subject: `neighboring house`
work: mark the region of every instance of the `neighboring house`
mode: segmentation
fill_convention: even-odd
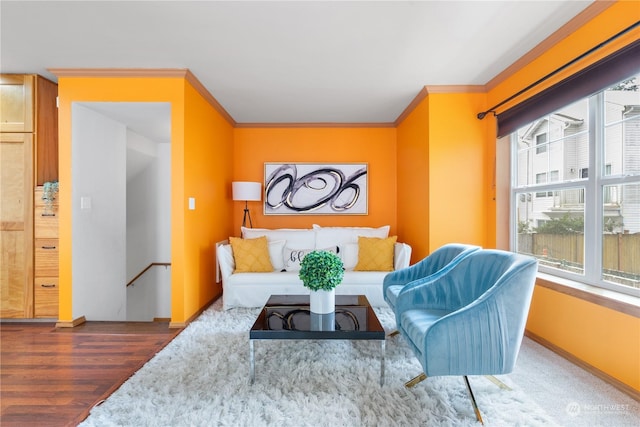
[[[589,128],[589,111],[588,100],[584,99],[555,113],[533,122],[518,131],[518,182],[532,186],[557,182],[569,182],[588,178],[590,173],[588,148]],[[625,175],[637,171],[640,157],[640,93],[636,91],[616,91],[606,91],[605,108],[605,120],[607,124],[605,152],[605,176]],[[576,189],[553,191],[538,191],[520,195],[518,202],[518,221],[529,225],[529,229],[535,229],[551,219],[558,219],[567,215],[574,218],[584,216],[584,191]],[[640,233],[640,221],[637,215],[632,215],[640,210],[640,192],[636,186],[610,185],[604,190],[605,231],[615,233]]]

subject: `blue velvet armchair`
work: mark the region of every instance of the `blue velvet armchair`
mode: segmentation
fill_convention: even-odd
[[[386,275],[383,282],[383,297],[391,309],[395,311],[396,303],[397,298],[401,291],[417,286],[421,283],[428,280],[436,273],[440,274],[450,268],[471,253],[480,249],[479,246],[455,243],[451,243],[443,246],[437,249],[429,255],[420,261],[406,268],[392,272]]]
[[[534,286],[538,263],[535,258],[499,250],[479,250],[470,254],[443,274],[399,294],[396,306],[396,320],[399,331],[407,341],[425,372],[406,384],[410,386],[429,376],[459,375],[463,376],[477,419],[483,422],[467,377],[469,375],[494,375],[510,373],[514,368],[522,340]]]

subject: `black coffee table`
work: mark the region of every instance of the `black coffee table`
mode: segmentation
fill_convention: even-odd
[[[378,340],[381,345],[380,385],[384,384],[385,350],[385,331],[365,295],[336,295],[335,300],[336,305],[334,313],[321,315],[309,312],[309,295],[272,295],[260,312],[249,333],[250,359],[250,383],[255,381],[254,340]]]

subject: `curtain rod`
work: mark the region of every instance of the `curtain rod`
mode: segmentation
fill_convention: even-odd
[[[553,71],[504,100],[487,110],[477,114],[477,119],[482,120],[488,113],[492,113],[497,116],[495,109],[501,106],[528,91],[553,76],[603,47],[616,39],[640,26],[640,21],[638,21],[611,37],[592,48],[570,61]]]

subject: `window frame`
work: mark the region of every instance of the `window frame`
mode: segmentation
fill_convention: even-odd
[[[640,297],[640,289],[603,280],[603,250],[604,202],[606,186],[624,185],[640,183],[640,174],[614,175],[607,175],[607,160],[604,155],[606,126],[604,114],[606,87],[596,94],[587,97],[589,106],[588,113],[589,117],[588,142],[589,152],[586,178],[581,177],[582,172],[577,179],[558,182],[549,180],[548,175],[545,183],[525,184],[518,186],[518,142],[517,129],[511,133],[508,139],[510,146],[510,165],[509,244],[512,251],[517,252],[518,226],[518,218],[517,214],[519,193],[539,194],[561,190],[584,189],[584,244],[583,273],[575,273],[542,265],[539,265],[539,271],[546,274],[633,296]],[[548,113],[542,118],[551,116],[555,111],[562,110],[563,106],[553,112]]]

